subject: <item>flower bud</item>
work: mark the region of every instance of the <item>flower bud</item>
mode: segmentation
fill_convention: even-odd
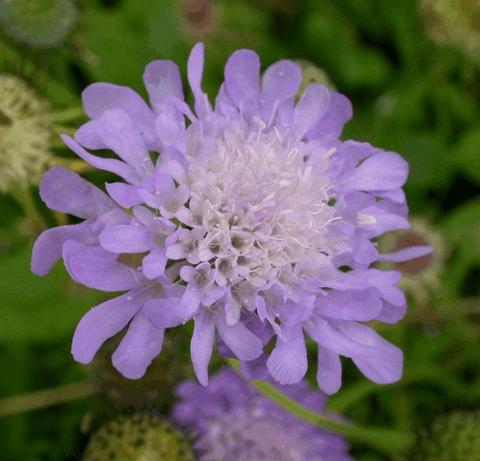
[[[480,459],[480,411],[468,412],[456,411],[449,414],[442,416],[435,421],[429,431],[421,437],[418,448],[414,456],[414,461],[475,461]]]
[[[134,380],[127,379],[115,369],[111,362],[111,355],[118,346],[120,338],[116,337],[108,341],[97,356],[92,364],[91,371],[91,379],[93,383],[101,393],[103,398],[117,410],[123,408],[141,409],[146,408],[157,408],[166,402],[171,400],[174,386],[177,382],[186,377],[187,365],[182,358],[182,354],[178,352],[180,348],[179,335],[169,335],[173,337],[166,338],[163,345],[162,354],[155,358],[142,379]]]
[[[439,292],[441,288],[441,278],[444,272],[446,259],[448,255],[448,248],[443,234],[432,223],[422,218],[414,217],[410,219],[411,225],[410,229],[385,235],[379,242],[379,249],[385,253],[397,253],[410,247],[433,246],[433,252],[414,259],[389,263],[390,268],[400,271],[403,275],[400,285],[415,303],[422,306],[426,305],[431,301],[434,294]]]
[[[0,24],[11,37],[18,41],[31,45],[41,47],[51,47],[59,44],[73,27],[77,14],[75,4],[70,0],[10,0],[0,2]]]
[[[94,433],[89,442],[82,459],[84,461],[103,461],[107,459],[111,461],[193,461],[193,454],[183,435],[173,425],[153,414],[145,412],[139,412],[129,416],[121,416],[107,423]]]

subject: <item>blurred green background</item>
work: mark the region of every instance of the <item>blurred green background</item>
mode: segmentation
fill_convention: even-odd
[[[480,2],[473,0],[177,0],[0,0],[0,460],[79,460],[90,431],[104,414],[135,407],[135,398],[121,405],[118,395],[135,395],[103,362],[87,369],[74,363],[69,352],[72,333],[83,312],[103,299],[103,295],[74,285],[59,264],[47,278],[39,279],[28,272],[31,243],[41,229],[70,219],[49,213],[37,198],[38,177],[48,164],[64,164],[102,184],[106,176],[90,170],[63,147],[57,134],[73,132],[82,121],[79,94],[86,85],[97,80],[131,86],[144,95],[141,78],[145,65],[152,59],[167,58],[176,61],[184,74],[187,56],[194,42],[206,42],[205,87],[213,97],[222,79],[223,66],[230,53],[241,46],[257,50],[265,67],[282,57],[297,60],[304,66],[305,81],[324,81],[353,100],[354,116],[343,135],[402,153],[410,163],[411,173],[406,189],[414,223],[412,231],[381,240],[383,248],[399,248],[409,243],[427,242],[435,248],[433,256],[397,267],[405,273],[403,284],[411,303],[407,318],[395,326],[377,326],[381,333],[405,350],[405,378],[398,384],[383,387],[370,383],[345,361],[345,387],[330,400],[330,407],[360,424],[408,430],[426,438],[433,420],[453,410],[474,411],[480,407]],[[177,372],[171,374],[169,384],[189,373],[186,335],[181,331],[170,339],[181,353]],[[352,443],[352,454],[360,461],[391,459],[359,444]],[[167,386],[163,389],[151,372],[152,388],[164,390],[154,397],[161,410],[167,412],[172,399]],[[103,397],[80,398],[93,388],[60,386],[88,381],[103,392]],[[416,459],[421,448],[417,448],[403,459]],[[69,398],[73,400],[52,406],[47,404]],[[43,394],[29,394],[40,389],[48,389]],[[39,410],[23,411],[38,404]]]

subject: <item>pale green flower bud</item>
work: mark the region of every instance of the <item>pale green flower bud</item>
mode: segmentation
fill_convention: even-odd
[[[9,35],[16,40],[31,45],[43,47],[55,46],[61,42],[72,28],[75,22],[77,11],[74,3],[70,0],[2,0],[0,3],[0,24]]]
[[[145,412],[139,412],[129,416],[121,416],[107,423],[94,433],[89,442],[82,459],[84,461],[190,461],[194,460],[192,451],[184,436],[171,424],[155,415]]]
[[[165,402],[172,400],[174,385],[186,377],[186,373],[189,368],[178,352],[180,348],[179,339],[172,334],[173,338],[165,338],[161,355],[154,359],[144,376],[138,380],[127,379],[114,368],[111,362],[111,355],[118,345],[121,337],[112,338],[105,344],[93,362],[91,368],[91,380],[93,384],[107,401],[109,406],[113,406],[116,410],[124,408],[132,409],[157,408]],[[127,263],[125,255],[121,255],[122,262]]]
[[[480,459],[480,411],[470,412],[464,412],[458,411],[443,416],[436,420],[429,431],[422,436],[414,456],[414,461],[476,461]]]
[[[302,70],[302,82],[299,91],[299,95],[303,94],[304,90],[311,84],[315,83],[319,83],[326,86],[332,90],[336,90],[335,86],[326,72],[326,71],[307,60],[301,59],[294,61],[301,66]]]

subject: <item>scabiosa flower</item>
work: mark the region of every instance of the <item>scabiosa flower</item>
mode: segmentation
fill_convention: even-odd
[[[248,461],[253,460],[278,461],[351,461],[345,441],[341,436],[318,429],[290,414],[265,397],[256,393],[247,382],[230,369],[224,369],[212,377],[208,387],[203,387],[191,381],[187,381],[179,385],[176,392],[181,401],[175,405],[173,419],[196,436],[195,446],[201,461]],[[290,397],[314,411],[322,411],[325,404],[325,395],[319,391],[311,391],[305,381],[292,386],[281,387]]]
[[[0,78],[0,192],[7,192],[15,185],[34,184],[40,179],[41,175],[50,164],[53,156],[52,149],[52,127],[48,119],[47,113],[49,108],[47,103],[31,88],[22,80],[12,75],[2,74]]]
[[[105,83],[92,84],[82,93],[84,107],[91,120],[80,128],[74,138],[63,136],[67,146],[95,167],[115,173],[123,180],[105,185],[108,195],[71,172],[57,167],[46,173],[39,192],[50,208],[85,219],[79,224],[51,229],[40,236],[33,250],[32,269],[38,274],[46,274],[61,256],[73,280],[95,289],[127,292],[91,310],[83,317],[74,335],[72,351],[76,360],[88,364],[105,339],[130,326],[113,357],[113,363],[126,377],[139,378],[161,349],[165,330],[194,319],[191,354],[195,371],[201,383],[208,383],[208,366],[216,335],[241,362],[259,358],[267,341],[276,336],[275,346],[266,363],[271,375],[282,384],[298,383],[307,371],[305,333],[319,345],[319,385],[325,392],[337,392],[341,382],[340,354],[352,358],[363,374],[378,383],[397,381],[402,370],[402,353],[361,322],[375,320],[394,324],[405,313],[405,298],[397,285],[401,274],[371,267],[377,260],[403,260],[430,251],[428,247],[408,248],[390,255],[380,255],[372,239],[390,230],[409,227],[405,199],[401,188],[407,177],[407,163],[397,154],[377,149],[366,143],[338,140],[344,124],[352,116],[349,100],[319,84],[311,84],[296,101],[302,78],[301,67],[286,59],[270,66],[261,77],[259,57],[251,50],[238,50],[226,62],[225,79],[213,107],[202,89],[203,44],[194,46],[188,62],[188,78],[195,101],[193,112],[184,101],[179,69],[172,61],[156,61],[148,65],[143,78],[150,98],[151,108],[131,89]],[[95,156],[85,149],[113,149],[120,159]]]

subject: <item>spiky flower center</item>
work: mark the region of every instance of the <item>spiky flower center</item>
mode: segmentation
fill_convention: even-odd
[[[334,219],[334,210],[329,204],[329,183],[322,170],[325,166],[312,166],[305,161],[305,152],[303,143],[291,145],[283,139],[279,131],[250,130],[242,124],[227,129],[222,136],[216,138],[209,147],[192,161],[189,168],[189,177],[191,196],[189,205],[194,221],[194,227],[202,230],[194,243],[197,247],[199,261],[212,261],[219,273],[217,283],[224,284],[246,279],[255,286],[261,286],[294,270],[295,264],[320,252],[329,254],[331,250],[327,227]]]

